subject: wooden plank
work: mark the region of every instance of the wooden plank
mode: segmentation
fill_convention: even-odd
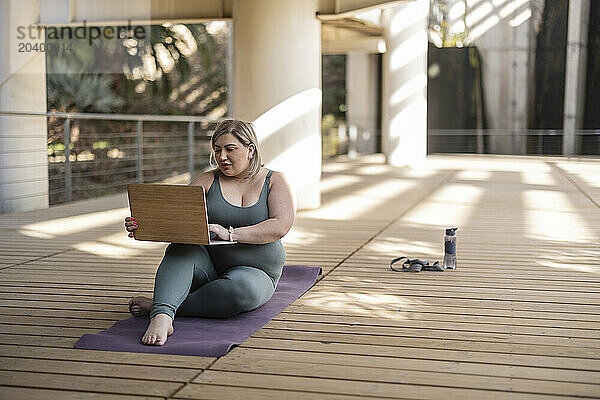
[[[75,391],[39,389],[19,387],[0,386],[0,398],[14,400],[46,400],[50,399],[73,400],[79,400],[83,399],[92,400],[155,400],[164,399],[164,397],[131,395],[127,396],[122,394],[96,393],[80,391]]]
[[[489,359],[485,362],[481,363],[470,361],[444,360],[430,360],[423,357],[413,358],[405,356],[401,357],[347,354],[333,354],[329,353],[287,350],[276,350],[245,348],[235,348],[228,357],[220,359],[212,366],[210,370],[223,370],[230,371],[237,370],[238,366],[251,365],[256,362],[281,362],[322,364],[332,369],[331,376],[342,373],[345,367],[356,368],[356,372],[363,368],[372,369],[369,373],[361,376],[366,380],[377,381],[379,372],[386,374],[386,369],[450,373],[459,381],[457,374],[526,379],[547,380],[576,383],[583,383],[600,385],[600,371],[589,371],[553,368],[546,368],[497,364],[494,359]],[[293,369],[288,372],[293,375]]]
[[[46,277],[50,278],[63,277],[83,277],[88,276],[92,283],[94,278],[110,278],[143,279],[154,279],[155,269],[142,273],[138,273],[120,272],[116,271],[112,272],[102,272],[104,271],[95,272],[93,269],[77,271],[68,270],[53,269],[40,271],[39,269],[35,268],[23,267],[18,267],[18,271],[14,268],[4,270],[4,273],[0,276],[3,278],[7,277],[9,278],[17,274],[25,279],[32,277]]]
[[[316,398],[324,400],[350,400],[367,399],[380,400],[386,398],[369,395],[365,396],[340,395],[321,392],[306,392],[277,388],[273,389],[269,388],[265,389],[252,387],[240,387],[215,385],[195,384],[188,384],[169,399],[199,399],[222,400],[238,399],[251,400],[313,400]]]
[[[406,347],[478,351],[514,354],[560,356],[579,358],[597,359],[597,353],[587,348],[559,345],[545,345],[514,343],[509,343],[500,340],[494,341],[478,341],[453,339],[449,340],[442,336],[436,338],[407,336],[403,337],[372,335],[360,335],[349,333],[306,331],[283,329],[267,329],[263,328],[254,334],[253,337],[262,338],[315,341],[326,344],[339,343],[373,345],[405,348]]]
[[[195,356],[193,357],[176,355],[145,353],[138,353],[94,350],[55,348],[32,346],[0,344],[0,355],[6,357],[19,357],[33,359],[42,359],[72,361],[86,361],[90,362],[159,367],[164,367],[166,371],[170,371],[166,368],[184,369],[185,370],[190,369],[197,373],[201,370],[207,367],[217,359],[213,357],[203,357]]]
[[[19,272],[27,273],[68,272],[83,272],[106,273],[113,273],[118,272],[113,264],[87,266],[79,263],[75,263],[71,261],[67,262],[55,262],[50,258],[25,264],[17,266]],[[150,263],[146,266],[141,266],[137,263],[126,264],[122,263],[119,264],[121,273],[134,274],[138,273],[142,274],[153,273],[157,268],[160,262],[158,259],[156,263]],[[9,270],[5,272],[13,272],[15,271]]]
[[[579,291],[600,290],[600,282],[591,282],[585,281],[581,282],[565,281],[540,280],[519,282],[513,278],[492,278],[473,280],[466,280],[461,276],[444,276],[444,279],[437,278],[431,274],[420,276],[418,280],[414,279],[407,279],[401,276],[396,277],[392,276],[379,274],[367,274],[349,273],[343,267],[337,269],[328,275],[327,281],[333,283],[367,283],[377,285],[393,285],[398,288],[415,286],[425,284],[429,286],[440,287],[452,287],[505,288],[508,283],[512,290],[523,290],[538,289],[553,291]]]
[[[524,269],[514,270],[504,270],[500,267],[496,270],[492,269],[488,270],[475,268],[459,267],[454,271],[436,272],[422,272],[418,274],[408,274],[399,272],[395,272],[389,269],[389,264],[392,257],[387,257],[381,259],[378,263],[369,265],[363,262],[358,262],[351,266],[348,261],[343,262],[341,271],[344,271],[353,274],[357,273],[370,274],[374,276],[381,276],[385,274],[386,277],[402,276],[406,280],[414,280],[418,281],[425,278],[437,277],[437,279],[451,275],[448,279],[453,278],[461,278],[465,280],[472,278],[477,279],[484,279],[483,273],[493,279],[508,278],[515,280],[539,279],[548,280],[600,282],[600,278],[589,273],[572,269],[538,272],[532,270],[537,269],[533,266]]]
[[[113,325],[115,321],[107,319],[105,320],[98,320],[74,318],[60,318],[62,317],[49,318],[25,315],[14,316],[6,315],[0,315],[0,323],[10,325],[27,325],[51,327],[68,327],[92,329],[103,330]]]
[[[587,359],[564,356],[534,355],[510,353],[498,352],[492,352],[496,347],[491,348],[487,351],[481,349],[469,350],[438,348],[386,346],[386,345],[325,342],[294,339],[280,339],[252,337],[240,345],[240,348],[287,350],[326,353],[338,355],[345,354],[375,356],[431,360],[469,362],[487,364],[493,364],[564,369],[595,371],[600,371],[600,359]]]
[[[39,309],[49,308],[69,310],[89,310],[94,311],[123,312],[128,309],[126,301],[123,305],[106,305],[99,303],[62,302],[32,301],[26,300],[16,301],[0,300],[0,307],[9,306],[31,308],[41,308]]]
[[[540,302],[511,299],[500,296],[493,298],[486,298],[482,296],[478,298],[466,299],[458,297],[424,296],[403,296],[385,293],[366,293],[358,291],[353,293],[341,291],[321,291],[317,288],[313,288],[296,302],[297,305],[318,306],[326,308],[329,303],[343,308],[345,304],[362,307],[366,310],[374,310],[378,309],[387,310],[418,311],[432,307],[445,307],[449,309],[455,307],[465,307],[480,308],[503,309],[508,315],[513,310],[523,311],[552,312],[567,314],[572,313],[597,314],[598,306],[594,305],[556,302]],[[371,298],[370,302],[364,301]]]
[[[130,290],[122,290],[113,287],[107,289],[95,288],[84,288],[73,285],[71,288],[28,286],[0,286],[0,294],[10,293],[21,294],[43,294],[66,295],[76,295],[81,297],[94,296],[105,296],[117,298],[125,298],[132,295]],[[148,291],[151,298],[153,291]]]
[[[192,382],[205,384],[196,388],[187,386],[174,397],[179,397],[182,392],[187,394],[195,388],[194,394],[210,385],[221,385],[230,387],[251,388],[265,388],[281,390],[291,390],[311,392],[314,397],[316,393],[352,395],[357,396],[375,396],[389,398],[422,399],[463,399],[468,398],[505,399],[510,394],[506,391],[498,391],[458,388],[440,386],[436,381],[429,381],[426,386],[416,385],[406,383],[400,374],[394,381],[403,383],[375,382],[358,380],[300,376],[289,376],[277,374],[264,374],[237,372],[215,371],[207,370]],[[520,393],[510,392],[511,399],[567,399],[567,396],[540,395],[532,393]],[[185,397],[188,398],[204,398],[200,397]],[[448,374],[450,378],[453,374]]]
[[[69,275],[68,273],[41,275],[30,274],[30,275],[23,274],[11,271],[0,273],[0,278],[2,282],[28,282],[33,284],[44,283],[66,283],[88,285],[96,283],[104,285],[111,285],[119,288],[135,285],[153,285],[154,276],[140,277],[132,278],[108,277],[90,277],[86,278],[85,274],[76,276]]]
[[[13,334],[21,334],[45,336],[64,337],[76,337],[78,338],[87,333],[98,333],[98,329],[75,328],[63,327],[32,326],[28,325],[10,325],[6,324],[4,325],[0,325],[0,333]],[[108,324],[107,328],[112,324]]]
[[[462,330],[474,332],[496,332],[500,333],[508,331],[513,334],[519,334],[589,338],[600,338],[600,326],[596,325],[594,329],[579,328],[575,329],[571,328],[562,328],[551,326],[541,326],[543,327],[521,325],[512,323],[499,324],[489,323],[478,321],[471,323],[461,320],[460,316],[456,316],[455,321],[441,321],[398,319],[367,317],[354,316],[350,317],[331,316],[315,314],[298,314],[282,313],[272,319],[275,321],[282,321],[318,323],[330,323],[354,326],[359,326],[372,327],[375,331],[382,327],[394,327],[428,329],[445,330]],[[18,317],[14,322],[18,322]],[[2,318],[0,315],[0,322]]]
[[[565,271],[555,268],[545,267],[538,262],[543,261],[558,261],[554,259],[534,259],[532,254],[531,259],[525,259],[518,261],[514,260],[509,264],[500,260],[490,260],[491,254],[488,253],[480,257],[460,258],[457,269],[450,271],[445,271],[453,275],[472,274],[476,272],[487,272],[494,275],[501,276],[540,275],[543,277],[550,277],[559,276]],[[398,249],[383,250],[386,252],[393,251],[393,254],[382,254],[381,250],[375,255],[369,256],[364,248],[360,251],[355,253],[344,262],[344,267],[357,272],[362,268],[365,272],[375,271],[379,268],[389,271],[389,265],[390,261],[397,253]],[[444,254],[436,253],[434,254],[419,254],[420,259],[438,260]],[[575,264],[586,265],[593,265],[593,255],[584,262],[575,263]],[[575,269],[571,272],[575,275],[583,275],[586,273]],[[418,254],[410,255],[414,258]],[[373,243],[378,243],[378,240]],[[434,274],[439,276],[439,273]]]
[[[41,373],[21,371],[10,371],[0,370],[0,385],[5,386],[15,386],[33,388],[72,390],[99,393],[156,396],[161,396],[166,397],[182,387],[183,383],[174,383],[163,381],[155,381],[143,379],[134,379],[114,378],[65,375],[56,373]]]
[[[0,344],[9,345],[37,346],[44,347],[67,348],[74,348],[74,345],[79,338],[80,337],[72,337],[68,338],[62,337],[55,337],[35,335],[19,334],[0,334]]]
[[[34,288],[30,290],[40,289],[42,291],[54,289],[60,290],[61,289],[70,290],[81,289],[84,293],[88,290],[101,290],[104,294],[107,290],[111,292],[118,291],[122,291],[124,296],[129,293],[130,288],[135,288],[141,285],[129,285],[117,286],[108,284],[92,284],[94,285],[86,284],[82,285],[76,284],[71,284],[67,282],[44,283],[40,284],[35,284],[27,282],[4,282],[0,281],[0,291],[4,288],[22,288],[25,290],[29,290],[29,288]]]
[[[262,329],[280,329],[327,332],[332,333],[341,333],[355,335],[373,335],[400,337],[411,337],[444,338],[444,340],[462,340],[483,341],[526,344],[551,345],[558,345],[568,347],[579,347],[593,349],[600,349],[600,332],[588,338],[580,338],[549,336],[541,332],[537,335],[514,332],[514,329],[506,329],[502,332],[480,332],[423,328],[424,329],[380,326],[376,328],[354,325],[332,324],[323,324],[316,322],[272,321],[265,325]]]
[[[36,316],[57,317],[74,318],[96,320],[101,320],[114,321],[128,318],[132,315],[129,312],[124,310],[120,312],[89,311],[62,309],[43,309],[19,307],[4,307],[0,309],[0,319],[2,315],[19,316],[23,315],[28,316]]]
[[[135,380],[142,380],[174,382],[184,383],[194,378],[201,370],[182,368],[125,364],[104,361],[102,362],[44,359],[41,363],[40,359],[19,357],[4,357],[0,356],[0,364],[4,370],[28,372],[29,373],[54,373],[59,370],[61,374],[69,374],[77,376],[112,378]]]
[[[69,289],[78,287],[85,292],[85,290],[104,290],[104,292],[109,292],[123,290],[126,297],[131,290],[141,290],[147,292],[153,290],[153,285],[149,283],[135,284],[129,284],[111,285],[109,280],[105,283],[80,283],[58,282],[18,282],[20,281],[4,282],[0,281],[0,288],[8,286],[16,286],[34,288],[46,288]]]
[[[499,298],[508,300],[527,301],[534,301],[550,303],[600,305],[600,300],[589,296],[589,293],[562,292],[546,292],[539,290],[523,291],[508,289],[473,288],[441,289],[424,285],[417,288],[413,287],[402,289],[391,285],[387,287],[383,287],[376,285],[345,284],[341,285],[335,284],[325,280],[315,286],[314,291],[318,293],[342,291],[348,293],[361,293],[376,294],[380,293],[391,294],[397,294],[409,296],[424,297],[431,296],[449,298],[472,299]]]
[[[454,363],[454,367],[447,364],[443,365],[446,369],[435,369],[441,366],[439,362],[424,362],[415,366],[412,360],[398,359],[388,359],[386,363],[382,362],[375,368],[369,365],[369,360],[364,356],[357,356],[363,360],[351,362],[349,357],[340,356],[337,362],[326,362],[322,354],[313,353],[314,361],[306,360],[306,355],[301,353],[293,353],[289,360],[282,360],[274,358],[265,358],[241,357],[237,359],[230,357],[218,361],[207,371],[192,382],[204,383],[203,374],[211,375],[214,371],[239,372],[335,379],[339,382],[344,380],[359,381],[367,381],[371,383],[386,383],[394,385],[398,382],[405,384],[460,388],[467,387],[475,389],[571,396],[592,397],[600,393],[600,385],[593,383],[575,383],[553,378],[554,369],[529,369],[514,367],[514,372],[505,376],[493,374],[495,371],[504,372],[507,368],[488,365],[484,368],[466,363]],[[531,379],[518,378],[517,371],[528,372],[536,377]],[[400,387],[389,387],[390,391],[386,395],[391,397]],[[275,351],[281,358],[283,352]],[[368,394],[368,392],[360,392],[356,394]],[[570,374],[563,374],[564,378]]]
[[[121,296],[98,296],[82,294],[80,295],[58,294],[34,293],[6,293],[0,292],[0,300],[5,300],[14,299],[14,301],[34,301],[57,302],[63,302],[68,303],[75,302],[86,303],[119,304],[128,304],[128,300],[131,295]]]
[[[456,270],[452,271],[439,272],[433,271],[426,271],[416,274],[407,274],[393,271],[388,267],[392,257],[386,257],[373,264],[368,265],[364,262],[357,262],[352,266],[347,260],[342,264],[343,270],[349,273],[359,273],[358,269],[362,269],[361,273],[371,273],[379,276],[392,277],[396,277],[408,280],[419,280],[426,277],[436,277],[439,279],[461,278],[465,279],[469,277],[482,279],[482,274],[489,274],[491,278],[505,278],[509,277],[516,280],[524,280],[531,278],[557,280],[578,280],[587,281],[584,278],[592,272],[596,273],[595,266],[591,265],[571,263],[563,269],[547,270],[543,272],[535,271],[536,269],[540,269],[539,265],[532,265],[521,268],[507,268],[499,267],[491,269],[463,266],[459,266]],[[590,282],[598,282],[598,277],[594,276],[590,276]],[[585,270],[577,269],[585,266]],[[429,258],[430,263],[433,257]],[[420,259],[425,259],[421,255]]]
[[[383,313],[379,315],[368,314],[364,312],[364,308],[356,307],[352,308],[347,306],[342,309],[335,310],[296,304],[292,304],[282,311],[283,314],[302,314],[349,317],[382,317],[434,321],[455,321],[458,317],[462,322],[485,323],[490,323],[531,326],[544,326],[585,329],[600,329],[600,315],[589,314],[566,314],[547,312],[511,311],[507,314],[505,310],[468,308],[437,308],[431,307],[417,311]]]

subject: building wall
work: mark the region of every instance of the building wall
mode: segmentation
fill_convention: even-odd
[[[47,131],[45,116],[31,117],[0,115],[0,213],[24,211],[48,207]],[[0,111],[9,112],[46,112],[45,54],[40,52],[19,52],[18,43],[32,44],[44,42],[40,39],[30,38],[28,34],[20,40],[17,35],[18,27],[26,27],[36,22],[39,14],[39,2],[35,0],[11,0],[0,2],[1,35],[0,52]],[[42,28],[40,33],[42,39],[44,32]],[[38,35],[38,31],[33,31],[34,36]]]
[[[524,153],[526,144],[525,137],[521,135],[528,126],[528,110],[532,87],[531,82],[536,40],[534,26],[539,17],[543,1],[537,0],[469,0],[465,1],[461,0],[448,0],[448,12],[450,29],[455,31],[466,30],[470,44],[477,46],[482,58],[482,73],[488,125],[495,137],[492,137],[490,151],[497,153]]]
[[[357,151],[366,154],[377,152],[377,142],[378,94],[379,65],[377,61],[377,55],[371,54],[351,53],[347,55],[346,69],[347,111],[346,116],[347,124],[356,126],[357,132]]]

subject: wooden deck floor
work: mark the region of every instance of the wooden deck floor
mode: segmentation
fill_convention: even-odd
[[[73,349],[81,334],[97,332],[128,316],[127,297],[136,294],[152,295],[153,281],[165,244],[136,242],[126,236],[121,224],[128,211],[124,194],[36,211],[0,216],[0,399],[350,399],[358,397],[416,399],[552,399],[600,398],[600,161],[548,158],[457,156],[431,156],[425,168],[414,170],[388,167],[376,156],[325,164],[323,176],[323,206],[317,210],[301,212],[285,243],[289,264],[321,265],[325,273],[317,285],[242,345],[219,359]],[[402,255],[434,260],[442,258],[443,228],[458,225],[458,270],[409,274],[389,271],[389,259]]]

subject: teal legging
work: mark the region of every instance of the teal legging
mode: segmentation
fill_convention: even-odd
[[[150,318],[159,313],[165,313],[173,319],[177,316],[198,317],[225,318],[260,307],[271,298],[275,290],[276,284],[269,275],[260,269],[248,266],[236,266],[218,274],[205,247],[200,245],[178,244],[171,243],[167,246],[164,256],[156,273],[154,291],[153,306],[150,314]]]

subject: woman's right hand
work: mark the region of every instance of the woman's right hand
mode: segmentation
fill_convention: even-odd
[[[138,228],[138,224],[133,217],[126,217],[125,220],[125,227],[128,232],[131,232],[127,235],[130,237],[134,237],[134,235],[133,231]]]

